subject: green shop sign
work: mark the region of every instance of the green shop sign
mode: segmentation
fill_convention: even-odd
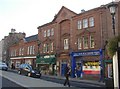
[[[37,57],[36,62],[38,64],[55,64],[56,60],[56,59],[55,55],[47,55],[43,56]]]

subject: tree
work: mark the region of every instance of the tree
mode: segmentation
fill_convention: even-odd
[[[120,42],[120,35],[119,35],[117,36],[116,36],[108,41],[107,52],[108,50],[108,54],[110,57],[114,57],[113,56],[118,49],[118,42]]]

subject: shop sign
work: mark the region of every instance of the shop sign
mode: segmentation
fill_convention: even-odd
[[[44,58],[51,58],[55,57],[55,55],[45,55]]]
[[[73,52],[73,56],[75,57],[80,56],[96,56],[100,55],[100,51],[98,50],[94,51],[89,51],[77,52]]]
[[[84,65],[87,66],[99,66],[99,62],[92,62],[88,61],[90,62],[85,62]]]

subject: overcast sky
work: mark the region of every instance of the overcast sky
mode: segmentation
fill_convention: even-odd
[[[3,37],[8,35],[12,28],[16,29],[16,32],[24,32],[26,33],[26,37],[37,34],[38,32],[38,31],[37,27],[42,25],[44,24],[52,21],[54,17],[54,15],[58,13],[62,6],[64,6],[73,11],[77,13],[80,13],[82,8],[83,9],[87,11],[87,10],[95,8],[100,6],[111,2],[113,0],[0,0],[0,41]]]

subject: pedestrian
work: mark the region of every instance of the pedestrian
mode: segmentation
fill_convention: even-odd
[[[100,77],[99,82],[104,82],[103,68],[101,66],[100,68]]]
[[[67,83],[68,87],[70,87],[70,85],[69,78],[71,70],[69,65],[67,65],[65,69],[65,79],[66,77],[64,84],[65,87]]]
[[[78,77],[77,74],[78,76],[77,72],[77,68],[75,66],[75,75],[76,79]]]
[[[12,62],[11,68],[12,70],[14,66]]]

